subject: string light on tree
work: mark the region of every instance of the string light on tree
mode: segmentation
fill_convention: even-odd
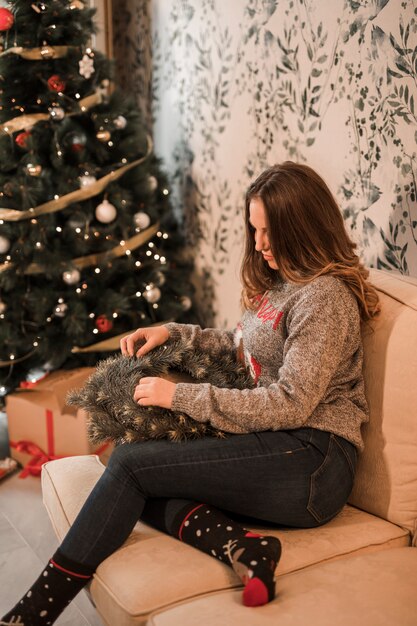
[[[7,309],[7,305],[4,301],[0,301],[0,314],[3,315]]]

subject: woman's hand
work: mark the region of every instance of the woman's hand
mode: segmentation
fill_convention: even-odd
[[[121,351],[123,355],[133,357],[134,355],[135,345],[142,340],[143,344],[137,351],[135,355],[139,357],[144,355],[156,347],[166,342],[169,338],[169,332],[165,326],[155,326],[157,327],[141,328],[137,329],[135,332],[121,339],[120,344]]]
[[[162,378],[154,377],[145,377],[140,380],[138,385],[135,388],[134,399],[140,406],[157,406],[168,409],[171,409],[172,403],[176,388],[176,384]]]

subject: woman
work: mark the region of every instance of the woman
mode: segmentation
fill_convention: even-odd
[[[362,372],[361,320],[368,321],[379,311],[378,298],[346,232],[339,209],[326,184],[310,167],[286,161],[263,172],[248,190],[246,200],[246,247],[242,265],[244,315],[235,333],[172,323],[161,327],[140,329],[120,341],[123,355],[140,356],[172,339],[192,341],[195,347],[214,355],[227,348],[251,370],[256,387],[248,390],[220,389],[208,384],[175,383],[159,378],[142,378],[135,389],[134,399],[143,406],[154,405],[180,411],[235,435],[224,439],[208,438],[180,443],[157,441],[126,444],[115,449],[104,472],[61,545],[31,589],[4,619],[1,624],[51,624],[91,577],[99,564],[124,543],[139,518],[231,566],[244,584],[243,603],[249,606],[263,605],[275,598],[274,573],[281,551],[279,539],[250,533],[237,522],[237,516],[292,527],[316,527],[332,519],[344,507],[352,487],[358,450],[362,450],[361,424],[368,419]]]

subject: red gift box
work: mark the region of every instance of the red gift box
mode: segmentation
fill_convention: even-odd
[[[6,397],[6,408],[11,452],[11,456],[25,467],[19,476],[24,477],[28,475],[40,475],[43,463],[61,457],[88,454],[102,454],[105,449],[108,454],[108,445],[101,446],[98,450],[89,440],[87,434],[87,415],[85,411],[66,404],[66,397],[69,390],[79,388],[93,372],[95,368],[81,368],[73,370],[62,370],[51,373],[32,387],[15,391]]]

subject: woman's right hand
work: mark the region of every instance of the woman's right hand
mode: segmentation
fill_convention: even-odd
[[[120,344],[121,351],[123,355],[133,357],[135,354],[135,346],[138,342],[142,342],[141,347],[136,352],[136,356],[141,357],[156,347],[165,343],[169,338],[169,334],[168,329],[164,326],[155,326],[157,327],[141,328],[137,329],[135,332],[121,339]]]

